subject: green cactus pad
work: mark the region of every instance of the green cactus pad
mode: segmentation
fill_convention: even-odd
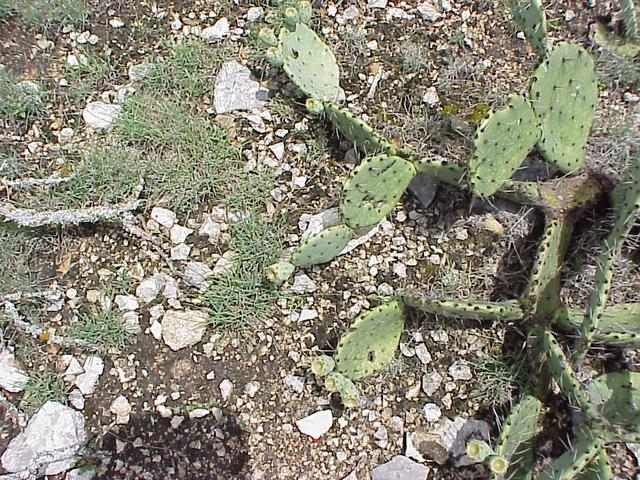
[[[297,247],[294,251],[291,258],[291,263],[298,267],[305,267],[328,262],[338,256],[351,239],[353,235],[353,230],[345,225],[336,225],[311,236]]]
[[[573,404],[582,407],[588,406],[588,397],[577,378],[571,365],[560,346],[550,331],[543,332],[543,345],[548,357],[547,362],[549,370],[563,393]]]
[[[573,171],[581,167],[584,161],[584,148],[591,128],[597,97],[597,83],[593,60],[587,51],[578,45],[560,42],[553,50],[547,59],[535,70],[530,91],[530,100],[542,126],[542,136],[537,145],[538,150],[547,161],[565,172]]]
[[[292,274],[296,266],[288,262],[281,261],[271,265],[267,267],[266,275],[268,280],[278,286],[282,284],[288,280]]]
[[[588,433],[579,437],[573,444],[571,449],[559,457],[546,469],[541,473],[540,480],[567,480],[578,479],[580,474],[586,471],[588,467],[597,457],[602,448],[602,442],[598,436]]]
[[[613,480],[613,472],[604,448],[600,448],[595,458],[585,471],[578,476],[578,480]]]
[[[515,300],[510,300],[499,302],[467,301],[461,300],[442,299],[432,300],[423,297],[411,296],[403,296],[403,300],[407,306],[413,307],[431,314],[445,317],[467,319],[501,321],[510,321],[521,320],[524,315],[519,301]]]
[[[359,316],[354,322],[347,333],[340,340],[334,356],[336,366],[336,370],[352,380],[359,380],[379,371],[393,359],[396,351],[404,324],[404,318],[402,305],[398,300],[378,307]]]
[[[621,441],[634,442],[640,441],[640,373],[627,371],[604,374],[596,378],[589,383],[586,389],[589,401],[589,414],[597,416],[597,426],[601,428],[603,437],[607,442],[617,442]]]
[[[324,105],[324,109],[326,117],[338,131],[342,135],[354,144],[354,146],[366,155],[370,155],[380,153],[405,157],[411,153],[395,146],[374,131],[372,127],[362,120],[352,114],[346,109],[340,107],[327,101]]]
[[[378,155],[364,160],[354,171],[343,187],[343,196],[340,206],[340,211],[345,222],[353,228],[373,225],[382,219],[392,210],[412,179],[417,174],[414,166],[408,161],[396,156]]]
[[[311,368],[312,372],[317,376],[324,376],[330,373],[334,370],[335,363],[332,357],[325,355],[320,355],[312,360],[311,364]]]
[[[549,315],[555,312],[560,306],[560,271],[572,231],[572,223],[564,218],[554,218],[549,220],[539,247],[529,283],[523,297],[529,311],[535,315],[539,320],[543,320]]]
[[[602,312],[598,324],[598,328],[593,337],[594,342],[622,348],[640,348],[640,303],[630,303],[615,305],[607,308]],[[574,309],[562,308],[557,311],[555,320],[561,328],[570,333],[575,333],[581,329],[584,318],[584,312]]]
[[[283,68],[291,81],[307,96],[326,101],[335,101],[339,94],[339,68],[335,57],[326,44],[308,27],[302,23],[298,23],[294,32],[286,36],[282,44],[284,64]]]
[[[615,262],[619,256],[624,241],[634,223],[634,219],[640,211],[640,159],[638,159],[629,172],[626,181],[618,185],[612,193],[616,210],[616,216],[614,225],[606,240],[601,254],[597,257],[595,279],[595,287],[591,295],[581,332],[581,337],[578,350],[578,360],[584,357],[598,329],[607,302],[613,276]]]
[[[346,408],[351,408],[355,407],[359,404],[360,396],[359,391],[355,384],[352,381],[345,377],[344,380],[338,383],[338,393],[340,394],[341,400],[343,404]]]
[[[547,28],[545,11],[540,0],[510,0],[510,5],[514,21],[520,29],[524,32],[527,39],[531,45],[542,59],[547,55],[549,48],[549,41],[547,37]]]
[[[541,134],[541,128],[538,120],[528,100],[520,95],[510,95],[506,107],[489,114],[478,127],[474,140],[474,151],[468,163],[469,173],[469,187],[474,194],[480,196],[488,196],[494,194],[512,175],[521,164],[539,139]]]
[[[505,474],[492,473],[491,480],[500,480],[508,478],[522,478],[533,465],[533,439],[536,433],[538,421],[542,405],[538,399],[527,394],[512,410],[503,424],[495,451],[496,455],[506,459],[510,466]]]
[[[442,182],[456,186],[459,186],[466,172],[464,168],[452,162],[449,162],[445,160],[424,158],[414,161],[415,168],[418,173],[423,173],[436,178]]]
[[[554,210],[561,214],[575,208],[580,207],[592,200],[601,192],[601,186],[598,181],[585,174],[538,183],[507,180],[496,194],[501,197],[506,198],[517,203],[536,205],[548,210]]]

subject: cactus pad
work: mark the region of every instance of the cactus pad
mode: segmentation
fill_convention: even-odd
[[[613,480],[613,472],[604,448],[600,448],[595,458],[589,466],[578,478],[580,480]]]
[[[539,247],[535,263],[532,270],[530,281],[523,298],[527,303],[528,308],[539,320],[543,320],[550,314],[554,313],[560,306],[560,271],[572,230],[572,225],[567,219],[554,219],[549,220]]]
[[[548,356],[547,363],[550,371],[559,386],[561,391],[573,404],[582,407],[588,406],[588,398],[585,392],[582,388],[574,372],[561,347],[556,340],[551,332],[545,331],[543,335],[543,341],[544,347]]]
[[[542,59],[547,55],[549,48],[549,42],[547,36],[546,14],[540,0],[511,0],[510,5],[514,21],[517,25],[525,34],[526,38]]]
[[[583,165],[585,144],[590,131],[597,98],[597,86],[593,60],[587,51],[578,45],[562,42],[557,45],[546,60],[535,70],[530,91],[530,100],[542,126],[542,136],[537,145],[538,150],[547,161],[565,172],[576,170]]]
[[[370,155],[378,153],[384,153],[391,155],[408,156],[409,152],[397,147],[375,132],[372,127],[362,120],[358,118],[347,110],[327,101],[324,106],[325,115],[338,131],[342,135],[354,144],[354,146],[366,155]]]
[[[310,237],[298,246],[294,251],[291,258],[291,263],[299,267],[304,267],[324,263],[332,260],[343,250],[353,235],[353,230],[345,225],[338,225],[328,228]]]
[[[540,476],[540,480],[567,480],[578,479],[580,473],[585,472],[594,459],[596,460],[599,453],[602,449],[602,442],[598,437],[591,432],[587,432],[579,437],[573,444],[571,449],[556,459]]]
[[[429,159],[425,158],[414,161],[414,163],[417,173],[423,173],[436,178],[442,182],[456,186],[460,184],[465,173],[465,169],[455,163],[439,159]]]
[[[278,286],[281,285],[289,279],[293,272],[295,268],[293,264],[284,261],[280,261],[271,265],[267,267],[266,275],[268,280]]]
[[[282,44],[284,64],[283,68],[291,81],[307,96],[321,100],[330,101],[335,101],[339,94],[339,68],[335,57],[326,44],[308,27],[302,23],[298,23],[294,32],[286,36]]]
[[[327,375],[333,371],[335,366],[335,363],[331,356],[324,355],[320,355],[312,360],[311,364],[311,368],[312,372],[317,376],[323,376]]]
[[[416,173],[414,166],[409,162],[399,157],[383,155],[378,155],[364,160],[354,171],[343,187],[343,196],[340,206],[340,211],[345,222],[353,228],[373,225],[385,217],[393,208]]]
[[[360,315],[354,322],[347,333],[340,340],[334,356],[336,366],[336,370],[352,380],[358,380],[368,376],[380,370],[393,359],[405,321],[401,303],[395,301],[390,303],[379,306],[368,312]]]
[[[532,442],[537,430],[538,420],[542,406],[541,402],[535,397],[527,395],[514,407],[502,426],[499,438],[498,445],[495,450],[496,455],[505,459],[511,467],[504,474],[494,473],[490,479],[495,480],[501,480],[505,478],[513,478],[515,471],[525,471],[533,462],[533,455]]]
[[[595,378],[587,386],[587,392],[590,408],[589,412],[599,416],[597,425],[603,429],[602,434],[606,440],[612,442],[625,441],[636,442],[640,441],[640,373],[625,371],[620,372],[608,373]]]
[[[422,297],[406,296],[402,298],[406,305],[422,310],[428,313],[445,317],[479,320],[508,321],[521,320],[523,317],[523,312],[518,300],[512,300],[497,302],[467,301],[444,299],[432,300]]]
[[[476,195],[488,196],[494,193],[508,180],[523,161],[540,137],[540,124],[528,100],[518,95],[510,95],[506,107],[489,114],[479,126],[476,132],[474,142],[474,151],[468,163],[469,173],[469,185],[472,192]]]

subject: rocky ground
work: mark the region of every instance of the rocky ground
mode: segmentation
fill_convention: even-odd
[[[484,465],[465,465],[464,444],[469,435],[495,438],[499,422],[524,385],[526,368],[513,362],[516,338],[503,326],[414,315],[404,331],[396,360],[384,371],[361,382],[362,401],[358,408],[344,409],[309,371],[311,358],[334,349],[339,337],[357,315],[407,289],[434,297],[451,296],[495,300],[518,297],[541,229],[539,215],[530,209],[472,199],[461,190],[418,180],[392,213],[331,263],[302,270],[279,290],[265,284],[263,269],[335,216],[342,182],[359,161],[358,154],[322,121],[308,114],[285,77],[258,60],[254,37],[268,6],[214,1],[145,3],[91,2],[85,22],[31,27],[18,12],[0,18],[0,62],[13,76],[0,87],[38,101],[38,109],[1,112],[2,216],[2,256],[0,364],[0,426],[1,478],[202,478],[239,479],[488,479]],[[339,59],[347,106],[393,139],[424,153],[465,161],[475,125],[488,109],[503,105],[507,93],[525,91],[536,59],[520,33],[516,32],[502,2],[371,2],[317,3],[313,24]],[[589,27],[608,5],[556,2],[548,6],[555,39],[568,38],[591,48],[598,59],[601,89],[597,117],[587,150],[587,166],[614,182],[624,167],[621,156],[638,137],[638,64],[618,65],[591,44]],[[572,257],[564,295],[570,304],[582,306],[588,294],[597,243],[604,234],[601,205],[588,211]],[[637,244],[632,243],[616,274],[615,302],[640,300]],[[636,447],[612,444],[610,452],[618,479],[634,479],[640,472]],[[541,438],[538,453],[542,464],[562,452],[569,435],[560,427],[568,421],[548,408],[558,434]],[[629,369],[639,369],[637,352],[628,351],[623,360]],[[620,358],[603,353],[603,361],[621,362]]]

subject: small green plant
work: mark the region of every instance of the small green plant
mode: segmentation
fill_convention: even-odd
[[[45,104],[45,94],[36,82],[25,80],[21,80],[5,66],[0,66],[0,122],[4,122],[7,124],[14,124],[20,121],[27,122],[31,117],[39,115],[43,112]]]
[[[71,24],[78,24],[84,22],[90,14],[89,6],[83,0],[0,0],[0,17],[11,14],[16,14],[22,23],[31,28],[41,30],[45,30],[56,25]]]
[[[55,401],[66,404],[67,398],[64,381],[55,371],[48,369],[40,371],[30,372],[28,381],[25,387],[23,396],[20,402],[20,408],[31,414],[38,410],[44,404],[49,401]]]
[[[68,336],[84,341],[103,350],[115,349],[124,350],[133,339],[133,335],[127,330],[120,314],[115,310],[110,308],[104,309],[102,307],[92,306],[88,310],[80,312],[78,315],[77,321],[69,325],[67,332]]]

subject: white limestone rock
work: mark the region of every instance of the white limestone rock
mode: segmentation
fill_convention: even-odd
[[[206,330],[206,323],[208,319],[208,315],[204,312],[195,310],[187,310],[183,311],[173,310],[167,310],[164,315],[161,323],[163,340],[171,349],[175,351],[192,346],[200,342]]]

